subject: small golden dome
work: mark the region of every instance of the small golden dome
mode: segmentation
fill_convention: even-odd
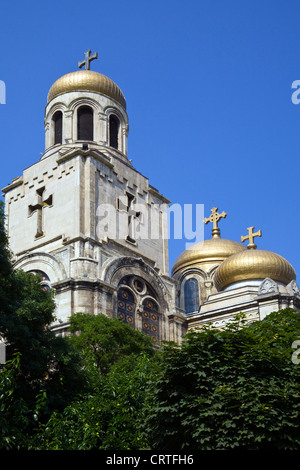
[[[240,281],[251,280],[262,280],[268,277],[275,281],[280,282],[286,285],[291,281],[296,279],[296,274],[289,262],[279,255],[275,253],[265,250],[247,249],[245,250],[233,255],[224,261],[216,270],[214,278],[215,283],[218,289],[222,290],[232,284]]]
[[[235,254],[246,250],[245,246],[237,242],[222,238],[218,236],[214,236],[213,238],[197,243],[183,252],[177,259],[174,264],[172,271],[172,275],[189,267],[200,267],[205,270],[206,270],[217,264],[222,262],[229,257]]]
[[[126,103],[124,95],[118,86],[110,79],[104,75],[94,71],[84,69],[66,74],[64,75],[54,82],[49,91],[47,99],[48,103],[54,98],[60,94],[75,91],[89,91],[101,93],[115,100],[119,103],[126,109]]]

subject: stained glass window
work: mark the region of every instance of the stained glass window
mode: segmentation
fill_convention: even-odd
[[[146,295],[148,296],[152,296],[150,297],[156,298],[156,296],[152,288],[147,284],[146,287]]]
[[[120,288],[118,291],[118,317],[121,321],[130,325],[134,327],[135,325],[135,300],[133,295],[128,289],[124,288]]]
[[[36,275],[40,275],[41,277],[41,282],[42,290],[46,291],[50,290],[50,279],[48,275],[42,271],[38,270],[34,270],[36,271],[30,271],[31,274]]]
[[[118,296],[117,295],[118,304],[117,315],[119,319],[125,323],[129,324],[136,328],[140,329],[152,338],[155,344],[159,344],[160,324],[159,306],[155,299],[156,296],[151,286],[141,278],[137,276],[124,276],[119,283]],[[137,304],[142,307],[137,315],[136,308]]]
[[[130,276],[126,276],[124,277],[123,277],[121,281],[120,280],[119,285],[130,285]]]
[[[142,326],[142,331],[151,336],[155,344],[158,344],[159,340],[159,324],[158,305],[154,300],[146,298],[143,303]]]
[[[137,292],[141,293],[142,291],[143,293],[144,288],[144,284],[141,280],[137,279],[136,278],[133,282],[135,288]]]
[[[199,290],[198,283],[197,279],[193,278],[190,278],[185,282],[184,287],[184,296],[185,310],[186,314],[198,311],[199,307]]]
[[[39,274],[42,278],[42,281],[50,281],[49,276],[45,273],[44,272],[39,270],[34,270],[36,271],[31,271],[32,274],[37,274],[35,275]]]

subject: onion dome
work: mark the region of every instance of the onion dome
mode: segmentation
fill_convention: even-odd
[[[54,82],[49,91],[47,101],[48,103],[57,96],[64,93],[79,91],[88,91],[100,93],[113,99],[126,109],[126,103],[124,95],[120,89],[111,79],[100,73],[93,71],[84,69],[66,74],[64,75]]]
[[[222,290],[231,285],[237,282],[252,280],[263,280],[266,278],[270,278],[275,281],[280,282],[286,285],[291,281],[296,279],[296,274],[290,263],[278,254],[265,250],[257,250],[253,240],[254,236],[261,236],[261,230],[254,234],[253,231],[254,227],[248,227],[249,236],[245,237],[241,237],[242,241],[249,239],[249,244],[247,249],[233,255],[225,260],[216,270],[214,278],[215,283],[218,289]]]
[[[84,65],[84,69],[66,74],[59,78],[51,87],[48,94],[47,103],[48,103],[57,96],[64,93],[80,91],[88,91],[100,93],[113,99],[123,106],[126,111],[126,102],[123,94],[119,87],[109,78],[102,74],[90,70],[90,62],[98,58],[98,53],[96,52],[91,56],[91,50],[85,51],[85,60],[78,62],[78,67],[81,69]]]
[[[174,264],[172,271],[172,275],[189,267],[199,267],[206,270],[215,265],[221,263],[226,259],[239,252],[246,250],[244,246],[237,242],[226,239],[222,239],[221,237],[213,237],[213,238],[197,243],[183,252],[177,259]]]
[[[207,272],[214,266],[219,264],[229,257],[235,254],[246,250],[245,246],[240,243],[230,240],[220,238],[220,230],[217,224],[221,217],[225,218],[228,215],[224,212],[220,214],[217,213],[218,208],[214,208],[211,209],[212,215],[208,218],[204,219],[204,223],[213,222],[212,238],[195,244],[183,252],[176,260],[172,269],[172,275],[182,271],[187,268],[192,267],[198,267]]]

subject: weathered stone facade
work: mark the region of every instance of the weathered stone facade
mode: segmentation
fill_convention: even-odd
[[[101,91],[103,76],[93,72],[92,78],[98,80],[99,92],[89,91],[89,85],[82,91],[64,91],[47,103],[45,114],[45,152],[41,159],[26,170],[3,190],[6,200],[7,230],[16,268],[32,272],[42,272],[49,285],[56,290],[56,321],[53,327],[63,332],[67,326],[69,317],[76,312],[96,314],[103,313],[111,317],[118,316],[118,286],[123,277],[131,275],[148,283],[152,288],[152,300],[155,304],[157,318],[156,341],[180,339],[185,330],[185,318],[175,305],[175,281],[169,277],[167,211],[169,201],[150,185],[148,179],[135,169],[127,157],[128,120],[125,105]],[[82,106],[89,107],[93,116],[92,130],[93,140],[78,140],[78,111]],[[111,114],[117,117],[119,125],[117,138],[118,146],[111,146],[109,140]],[[55,123],[53,119],[57,112],[61,112],[62,120],[61,142],[55,144]],[[134,305],[141,320],[135,323],[140,330],[148,324],[143,321],[143,309]],[[137,305],[138,295],[128,284],[126,292],[132,292]]]
[[[300,295],[293,268],[277,255],[260,250],[252,251],[253,262],[250,266],[245,246],[238,242],[221,239],[218,221],[228,215],[213,208],[211,216],[204,221],[213,223],[212,238],[196,244],[179,256],[174,265],[171,278],[169,271],[167,211],[170,202],[156,189],[150,185],[148,179],[134,168],[126,153],[129,128],[125,99],[120,89],[109,78],[88,69],[67,74],[56,81],[50,89],[45,110],[45,154],[4,189],[7,230],[15,268],[34,273],[41,272],[43,288],[55,288],[56,320],[52,326],[61,335],[67,330],[70,316],[77,312],[100,314],[118,318],[151,336],[156,344],[170,340],[180,343],[187,330],[210,322],[221,327],[237,313],[244,312],[249,321],[261,320],[272,311],[290,307],[300,310]],[[238,267],[239,280],[235,283],[230,270],[224,268],[223,277],[218,274],[228,263],[233,271]],[[261,234],[252,232],[248,229],[252,242],[248,248],[254,248],[253,237]],[[216,276],[226,281],[228,285],[217,285]],[[255,276],[250,276],[250,268],[254,270]]]

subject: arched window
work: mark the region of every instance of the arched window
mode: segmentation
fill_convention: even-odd
[[[117,298],[118,305],[117,310],[117,317],[125,323],[129,324],[137,329],[141,330],[152,338],[154,344],[158,345],[160,341],[160,317],[159,306],[156,300],[154,291],[149,284],[139,277],[134,275],[128,275],[123,277],[119,283]]]
[[[77,132],[78,140],[82,140],[93,141],[93,109],[88,106],[82,106],[78,109],[77,120]]]
[[[46,291],[51,289],[50,279],[48,275],[42,271],[38,270],[34,270],[36,271],[30,271],[28,272],[34,275],[39,275],[41,279],[41,281],[40,283],[42,287],[42,290]]]
[[[54,144],[62,144],[62,132],[63,120],[63,116],[61,111],[56,111],[52,118],[54,125]]]
[[[190,313],[197,312],[199,308],[199,290],[198,283],[197,279],[193,278],[189,278],[185,283],[184,286],[184,296],[185,310],[186,314]]]
[[[133,295],[130,290],[122,287],[118,291],[118,310],[117,315],[119,319],[123,322],[128,324],[134,327],[135,325],[135,300]]]
[[[115,149],[119,149],[119,132],[120,122],[118,118],[114,115],[112,113],[109,118],[109,145]]]
[[[155,344],[158,344],[159,340],[159,324],[158,305],[153,299],[147,298],[143,301],[142,326],[142,331],[147,334],[150,335]]]

